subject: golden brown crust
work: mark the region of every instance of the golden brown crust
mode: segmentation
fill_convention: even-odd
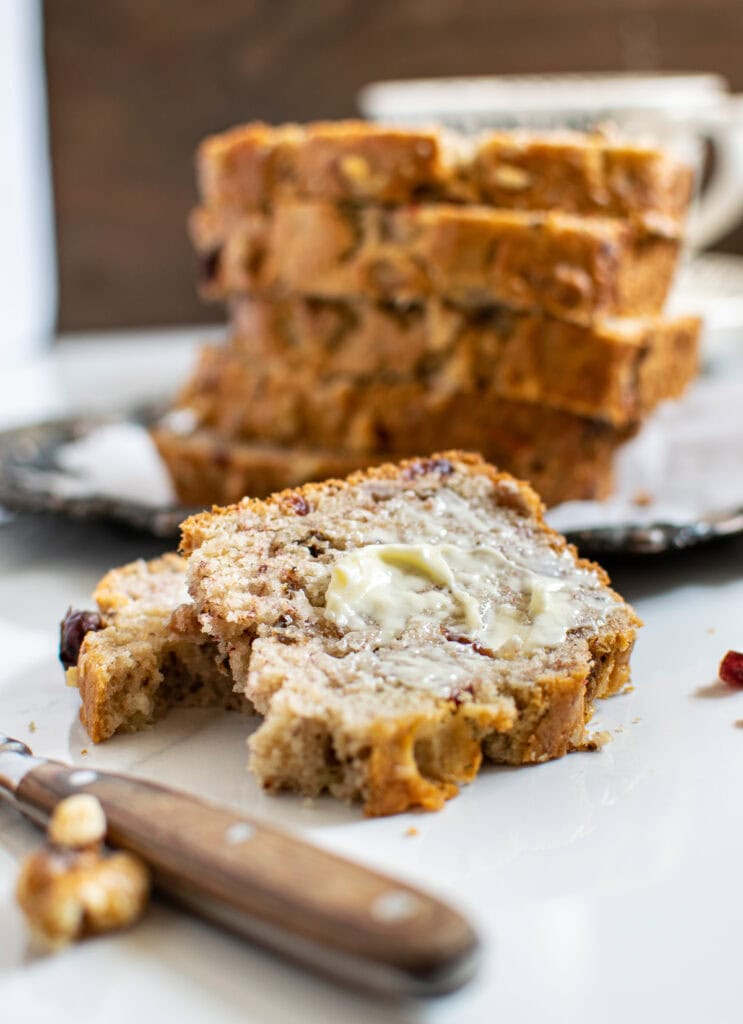
[[[202,198],[206,203],[245,209],[263,208],[284,200],[311,199],[339,202],[407,203],[419,200],[481,202],[504,208],[531,209],[559,209],[578,214],[598,214],[627,218],[653,231],[662,223],[678,231],[691,198],[692,169],[660,151],[607,138],[601,134],[500,132],[485,134],[474,146],[436,131],[393,128],[357,121],[274,127],[259,123],[241,126],[206,139],[199,148],[198,163]]]
[[[671,282],[679,250],[679,239],[650,235],[638,238],[624,222],[602,218],[579,218],[563,214],[494,210],[486,207],[442,205],[355,209],[317,202],[280,204],[271,214],[253,213],[236,218],[204,208],[193,211],[191,235],[205,267],[202,290],[205,297],[222,298],[231,294],[296,294],[325,299],[359,298],[412,302],[435,296],[469,307],[503,304],[522,309],[539,307],[556,316],[582,320],[601,315],[654,315],[661,311]]]

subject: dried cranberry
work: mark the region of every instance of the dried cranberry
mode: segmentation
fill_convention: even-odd
[[[218,274],[220,265],[221,249],[217,248],[198,255],[198,271],[200,280],[205,284],[210,284],[215,280]]]
[[[486,657],[494,657],[494,652],[490,649],[465,636],[444,631],[444,636],[448,641],[469,646],[472,648],[473,652]]]
[[[301,495],[293,494],[287,497],[286,502],[293,510],[297,515],[304,516],[310,513],[311,507],[309,503]]]
[[[88,632],[100,630],[103,626],[101,616],[96,612],[69,608],[61,623],[60,630],[59,658],[65,668],[73,667],[77,664],[80,648],[84,638]]]
[[[454,467],[449,460],[442,458],[429,458],[414,461],[405,467],[402,474],[403,478],[411,480],[428,473],[437,472],[442,476],[450,475],[454,471]]]
[[[719,666],[719,676],[722,681],[731,686],[738,687],[743,687],[743,653],[731,650],[726,653]]]

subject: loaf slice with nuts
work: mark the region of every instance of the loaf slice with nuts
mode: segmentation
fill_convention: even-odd
[[[594,699],[619,691],[629,679],[629,657],[639,620],[611,588],[602,569],[584,560],[544,523],[540,501],[531,489],[470,454],[447,452],[296,489],[191,517],[182,526],[182,548],[188,556],[188,585],[203,630],[227,656],[235,682],[265,719],[250,741],[250,768],[268,789],[290,788],[310,795],[326,789],[344,799],[362,798],[367,814],[390,814],[415,806],[436,809],[477,773],[483,753],[510,764],[544,761],[583,746]]]
[[[402,400],[419,407],[421,416],[433,413],[454,396],[464,395],[474,409],[493,406],[499,400],[531,403],[605,421],[620,429],[643,418],[661,401],[681,395],[698,370],[699,321],[693,318],[604,320],[587,327],[536,313],[519,313],[498,308],[470,313],[433,301],[402,310],[377,304],[319,303],[296,299],[273,303],[246,298],[234,307],[231,345],[203,347],[196,367],[177,400],[179,406],[196,410],[198,421],[209,424],[241,422],[241,429],[281,442],[299,437],[312,444],[357,446],[356,437],[367,437],[366,446],[381,447],[379,437],[389,437],[397,428],[385,425],[387,416],[400,417],[400,408],[373,410],[387,392],[393,407],[398,389]],[[353,423],[369,420],[369,429],[357,431]],[[445,425],[438,443],[448,444]]]
[[[148,562],[140,560],[108,573],[98,585],[94,595],[99,613],[69,612],[62,625],[62,651],[67,668],[67,683],[78,688],[82,704],[80,718],[94,743],[105,740],[117,732],[138,731],[158,719],[172,706],[216,706],[249,712],[253,710],[241,694],[233,692],[233,683],[214,642],[201,632],[185,587],[185,561],[173,553]]]
[[[285,200],[312,199],[335,202],[402,204],[424,200],[487,203],[498,207],[537,210],[559,209],[576,214],[601,214],[629,219],[651,228],[660,224],[680,227],[691,196],[692,173],[689,167],[661,151],[595,132],[487,132],[473,139],[431,128],[406,129],[357,121],[342,121],[273,127],[259,122],[240,126],[205,139],[198,150],[198,166],[201,195],[206,204],[243,209],[261,209]]]
[[[395,208],[371,207],[353,208],[319,202],[298,202],[278,204],[270,213],[254,212],[238,216],[201,206],[190,219],[191,234],[202,264],[202,294],[209,299],[237,294],[295,294],[328,299],[358,298],[412,302],[435,296],[469,307],[498,304],[524,309],[539,307],[560,318],[589,320],[599,315],[654,315],[660,313],[674,274],[680,245],[679,237],[655,234],[639,237],[627,223],[607,218],[575,217],[567,214],[496,210],[483,206],[430,205]]]
[[[613,482],[612,465],[617,449],[634,433],[635,425],[619,430],[606,423],[523,402],[511,402],[478,393],[422,394],[420,385],[379,385],[369,389],[361,408],[355,408],[352,391],[340,382],[311,396],[312,406],[321,405],[321,415],[316,417],[286,393],[285,377],[252,379],[250,391],[242,389],[242,374],[233,374],[218,387],[208,388],[190,409],[180,409],[194,426],[186,431],[171,426],[174,416],[151,428],[151,435],[167,467],[181,501],[193,505],[238,501],[242,496],[263,497],[277,489],[348,472],[393,458],[411,457],[422,446],[432,449],[438,444],[466,445],[518,477],[529,481],[549,507],[570,500],[601,500],[610,494]]]

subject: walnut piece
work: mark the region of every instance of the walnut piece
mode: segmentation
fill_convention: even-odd
[[[106,830],[105,815],[99,802],[92,796],[80,794],[63,800],[56,809],[49,825],[47,843],[23,861],[15,894],[33,932],[52,947],[62,946],[74,940],[128,926],[140,917],[146,905],[150,887],[149,871],[143,862],[128,852],[107,852],[101,843]]]
[[[56,807],[47,828],[47,834],[51,843],[58,846],[73,848],[80,848],[95,844],[99,844],[103,841],[106,831],[106,821],[104,812],[100,803],[94,796],[82,793],[66,798]]]
[[[505,164],[499,164],[493,171],[493,180],[497,186],[503,189],[511,191],[520,191],[530,187],[533,181],[532,176],[524,169],[516,166]]]
[[[353,154],[344,157],[340,162],[340,168],[343,175],[347,178],[358,183],[367,183],[372,173],[368,163],[363,157]]]

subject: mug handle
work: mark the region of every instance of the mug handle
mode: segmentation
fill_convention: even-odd
[[[696,122],[699,132],[713,144],[715,156],[715,165],[712,177],[692,208],[689,216],[686,233],[688,245],[693,252],[709,248],[733,229],[743,218],[743,95],[731,96],[718,116],[700,116]]]

